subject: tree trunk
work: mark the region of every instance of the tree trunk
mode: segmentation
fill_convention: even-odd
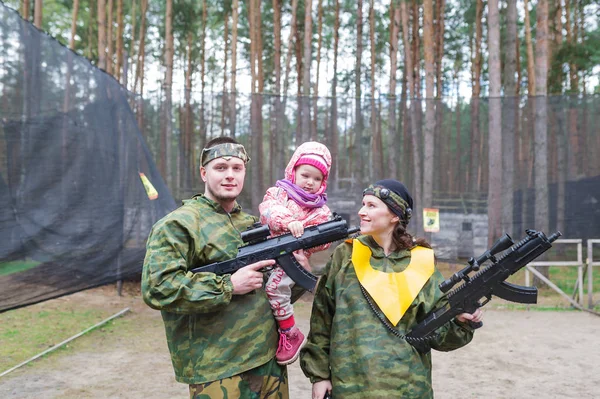
[[[549,227],[548,191],[547,146],[547,84],[548,62],[548,0],[539,0],[537,7],[536,41],[535,62],[536,66],[535,71],[536,90],[534,131],[535,161],[535,223],[536,229],[546,232]],[[547,278],[549,269],[545,267],[541,271]]]
[[[423,0],[423,40],[425,67],[426,93],[426,104],[425,127],[423,147],[424,151],[423,174],[423,191],[421,203],[424,208],[433,206],[433,174],[435,163],[434,153],[435,113],[435,102],[434,98],[435,82],[435,62],[434,51],[433,28],[433,0]]]
[[[296,35],[294,44],[295,44],[296,72],[297,79],[296,106],[297,110],[296,121],[296,136],[295,134],[296,145],[300,145],[303,141],[302,138],[303,134],[302,129],[303,118],[302,114],[303,104],[302,100],[303,94],[302,88],[303,66],[302,51],[303,47],[302,44],[301,31],[297,24],[295,31]]]
[[[317,31],[318,37],[316,63],[316,79],[314,87],[313,98],[313,120],[311,132],[311,140],[317,140],[318,128],[318,108],[319,92],[318,90],[320,74],[321,51],[322,43],[322,31],[323,11],[322,0],[318,0],[318,14]]]
[[[272,171],[271,182],[282,177],[282,172],[285,168],[284,133],[284,124],[285,118],[282,97],[281,85],[282,70],[281,69],[281,47],[282,43],[281,30],[281,0],[273,0],[274,16],[274,44],[275,56],[274,61],[275,83],[275,118],[274,129],[272,129],[272,140],[273,146],[271,159]]]
[[[164,128],[161,140],[161,152],[162,172],[168,187],[172,189],[171,180],[171,148],[172,122],[172,90],[173,68],[174,49],[173,26],[173,0],[166,0],[165,31],[165,49],[164,53],[165,71],[164,89],[165,91],[164,114],[163,118]]]
[[[407,91],[410,91],[410,113],[412,146],[413,172],[412,176],[413,180],[413,198],[421,198],[421,176],[420,157],[418,135],[417,120],[416,116],[417,110],[416,104],[417,100],[415,93],[416,88],[414,74],[413,58],[409,36],[409,15],[406,2],[400,2],[402,25],[404,50],[405,54],[405,71],[408,81],[408,87]],[[414,223],[412,228],[415,229],[417,236],[423,233],[422,222],[422,206],[418,201],[413,212]]]
[[[388,99],[389,103],[388,124],[388,136],[389,140],[388,151],[389,152],[387,174],[389,176],[396,176],[398,167],[396,153],[399,148],[400,142],[396,137],[397,128],[396,121],[396,98],[398,48],[401,12],[400,7],[394,7],[394,1],[390,6],[390,89]]]
[[[480,140],[479,117],[481,82],[482,57],[481,53],[483,6],[483,0],[476,0],[476,14],[475,21],[476,25],[475,44],[475,48],[473,56],[473,81],[472,94],[471,117],[471,156],[470,161],[471,167],[469,172],[470,176],[470,191],[479,192],[481,188],[479,179],[480,155]]]
[[[106,5],[105,0],[97,0],[97,12],[98,34],[98,61],[97,66],[101,69],[106,70]]]
[[[206,36],[207,14],[207,4],[206,0],[202,0],[202,17],[201,21],[202,25],[201,36],[201,58],[200,62],[201,72],[201,80],[200,109],[199,120],[200,128],[202,139],[202,146],[206,142],[205,138],[207,134],[207,130],[205,116],[205,98],[206,76]]]
[[[31,14],[30,0],[22,0],[21,10],[21,14],[24,19],[28,21],[30,20]]]
[[[226,12],[224,18],[224,45],[225,45],[223,57],[224,58],[223,77],[222,97],[221,106],[221,136],[225,136],[225,120],[227,113],[228,115],[227,109],[228,105],[227,94],[227,65],[228,61],[229,41],[229,14],[230,13]]]
[[[79,8],[79,0],[74,0],[73,4],[72,15],[71,28],[71,32],[69,42],[69,49],[74,50],[74,49],[76,30],[77,21]]]
[[[138,49],[138,55],[135,50],[136,40],[136,0],[132,0],[131,11],[131,32],[130,51],[131,63],[135,70],[135,74],[137,75],[137,71],[139,56],[139,46]],[[135,92],[135,76],[132,80],[133,86],[133,92]],[[128,77],[124,77],[124,81],[128,81]]]
[[[442,106],[443,84],[442,62],[444,51],[444,44],[445,22],[444,16],[445,12],[445,0],[437,0],[435,4],[436,8],[434,24],[435,58],[435,80],[436,84],[435,117],[436,118],[434,140],[436,151],[435,153],[441,155],[433,157],[436,162],[434,170],[434,186],[437,190],[448,191],[448,187],[452,180],[448,177],[451,172],[450,161],[451,153],[442,149],[448,148],[451,141],[451,129],[445,129],[443,122],[443,115],[446,108]]]
[[[262,152],[260,150],[262,143],[262,134],[259,121],[261,117],[259,83],[258,58],[262,56],[259,52],[259,44],[258,42],[260,33],[259,20],[256,14],[260,12],[260,0],[250,0],[248,4],[248,15],[250,39],[250,63],[252,96],[251,101],[251,114],[250,157],[259,162],[251,168],[251,205],[252,209],[257,209],[263,194],[262,187],[262,181],[260,165]]]
[[[535,74],[535,70],[533,48],[531,32],[531,25],[529,13],[528,0],[524,0],[525,25],[524,25],[526,44],[527,57],[528,93],[529,96],[535,96],[536,91]]]
[[[108,0],[108,4],[107,6],[108,10],[107,23],[107,30],[106,35],[107,33],[107,63],[106,68],[108,75],[113,73],[112,63],[113,65],[113,50],[114,52],[113,43],[113,10],[114,0]]]
[[[571,23],[571,17],[572,9],[576,7],[576,6],[571,7],[570,0],[565,0],[565,18],[566,40],[570,45],[576,44],[577,40],[577,36],[576,32],[577,28],[577,24],[575,22]],[[578,94],[578,89],[577,68],[574,63],[569,63],[569,93],[574,94]],[[575,2],[576,4],[576,0],[572,0]]]
[[[93,60],[92,49],[94,47],[93,38],[94,40],[93,33],[93,28],[94,24],[89,23],[87,27],[87,42],[86,49],[84,54],[88,59]],[[96,18],[95,13],[96,8],[93,3],[96,0],[90,0],[89,5],[89,13],[88,17],[91,22]],[[89,84],[89,80],[87,83]]]
[[[192,84],[193,72],[194,68],[192,51],[193,47],[193,33],[189,31],[186,38],[186,56],[185,85],[184,99],[185,103],[184,108],[184,122],[183,135],[184,139],[183,144],[183,158],[184,160],[181,186],[186,189],[185,192],[190,192],[192,183],[190,171],[194,170],[194,160],[192,157],[193,119],[191,103]]]
[[[436,98],[441,99],[443,95],[442,91],[443,89],[442,61],[444,53],[444,44],[445,22],[445,8],[446,0],[436,0],[437,10],[437,26],[435,30],[437,40],[436,41],[436,81],[437,85],[436,92]]]
[[[141,18],[139,36],[138,52],[137,59],[135,76],[133,88],[133,92],[136,93],[138,78],[140,81],[140,90],[139,92],[140,96],[143,96],[143,79],[144,75],[145,53],[146,19],[148,4],[148,0],[141,0]]]
[[[233,0],[232,5],[232,28],[231,51],[231,86],[230,95],[229,118],[231,137],[235,137],[236,129],[236,95],[237,97],[236,88],[236,79],[237,57],[237,38],[238,32],[239,4],[238,0]]]
[[[461,125],[461,103],[459,87],[459,83],[458,70],[455,70],[455,78],[457,87],[456,94],[456,132],[456,162],[454,168],[454,173],[452,176],[452,180],[454,183],[452,191],[458,193],[463,193],[463,188],[469,185],[467,184],[463,184],[464,178],[462,171],[461,159],[462,155],[461,138],[461,134],[462,130]]]
[[[43,0],[35,0],[34,9],[34,24],[38,29],[42,29],[43,13]]]
[[[513,229],[514,187],[514,179],[515,151],[514,143],[515,141],[515,125],[517,117],[518,106],[516,73],[517,69],[517,45],[516,41],[517,37],[517,9],[516,0],[507,0],[506,25],[506,31],[504,47],[505,49],[504,78],[504,91],[505,95],[504,100],[502,126],[502,230],[510,235],[515,233]]]
[[[335,2],[334,37],[333,58],[334,56],[333,67],[333,78],[331,92],[332,101],[331,104],[331,128],[329,129],[331,138],[327,143],[331,152],[332,158],[332,166],[330,171],[329,184],[333,189],[337,188],[337,179],[339,175],[340,167],[338,157],[338,140],[339,136],[338,127],[337,89],[338,77],[337,79],[338,57],[339,35],[340,18],[339,17],[340,9],[339,0],[334,0]]]
[[[311,49],[312,35],[312,0],[305,0],[304,40],[303,80],[303,95],[301,99],[302,106],[301,107],[302,111],[300,133],[300,142],[298,144],[308,140],[310,136],[311,123],[310,108],[310,89],[311,87],[310,78],[312,55]]]
[[[361,81],[362,54],[363,48],[362,40],[363,20],[363,0],[357,0],[357,4],[356,29],[357,29],[356,40],[355,79],[355,113],[356,117],[355,126],[355,137],[353,147],[353,156],[354,164],[352,169],[356,174],[356,178],[359,188],[363,186],[364,173],[362,143],[362,133],[364,127],[361,106],[361,96],[362,98]]]
[[[294,43],[294,39],[296,34],[297,26],[297,14],[298,0],[292,0],[292,14],[290,24],[290,34],[288,38],[287,54],[285,67],[284,86],[282,96],[283,94],[283,108],[285,109],[286,100],[289,87],[289,76],[291,68],[291,60],[293,55]]]
[[[123,62],[123,34],[124,30],[123,15],[123,0],[117,0],[117,26],[116,49],[116,55],[115,78],[119,81],[121,81],[121,70]]]
[[[397,178],[403,181],[407,187],[412,187],[411,176],[409,172],[411,169],[412,161],[411,156],[410,133],[409,126],[410,120],[407,107],[408,91],[408,82],[406,70],[402,75],[402,85],[400,102],[399,107],[399,118],[401,121],[400,128],[396,134],[397,142],[402,142],[402,146],[401,159],[399,163],[399,168],[393,176],[398,176]]]
[[[488,40],[490,92],[488,114],[489,121],[488,146],[488,174],[489,178],[488,191],[488,247],[496,240],[502,236],[502,177],[503,173],[502,162],[502,117],[501,96],[500,33],[500,20],[498,0],[488,0]]]
[[[553,0],[552,15],[549,19],[552,23],[549,51],[548,57],[549,61],[548,82],[548,92],[551,94],[559,94],[563,92],[563,88],[565,77],[563,70],[561,56],[556,56],[562,44],[562,32],[563,28],[562,19],[562,0]]]
[[[256,22],[255,33],[257,44],[256,50],[258,55],[255,58],[257,65],[258,91],[261,95],[258,99],[260,99],[260,105],[262,111],[262,102],[264,91],[264,79],[263,56],[262,29],[262,23],[261,19],[262,13],[261,6],[262,2],[258,0],[255,3],[255,14],[254,14]],[[262,132],[262,113],[261,111],[259,121]],[[262,147],[262,140],[261,145]]]
[[[368,180],[375,179],[379,179],[383,178],[383,157],[381,133],[377,127],[377,116],[375,100],[375,75],[376,61],[375,38],[375,17],[374,0],[370,0],[369,15],[369,26],[370,48],[371,61],[370,70],[370,91],[371,125],[372,147],[371,154],[372,160],[370,163],[373,168],[373,176]]]
[[[259,0],[255,0],[255,21],[256,19],[255,34],[257,45],[256,49],[257,53],[255,58],[257,65],[258,93],[256,108],[257,108],[256,115],[257,131],[259,132],[258,141],[258,145],[257,152],[262,156],[256,157],[259,180],[257,186],[258,194],[254,209],[258,209],[258,205],[262,201],[264,193],[266,189],[264,181],[264,157],[262,157],[263,152],[263,115],[262,110],[263,106],[264,84],[263,50],[262,33],[262,22],[261,18],[262,14],[261,6],[262,2]]]

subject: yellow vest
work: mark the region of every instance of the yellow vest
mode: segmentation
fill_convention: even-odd
[[[410,263],[404,271],[388,273],[373,269],[370,263],[372,252],[369,247],[365,245],[355,238],[353,241],[352,262],[357,276],[360,283],[373,299],[391,323],[396,326],[405,312],[434,272],[434,253],[432,249],[418,246],[412,249]]]

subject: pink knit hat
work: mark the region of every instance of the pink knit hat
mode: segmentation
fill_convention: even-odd
[[[314,167],[318,169],[326,178],[329,172],[328,169],[327,164],[324,158],[318,155],[314,154],[307,154],[300,157],[296,163],[294,169],[301,165],[309,165]]]

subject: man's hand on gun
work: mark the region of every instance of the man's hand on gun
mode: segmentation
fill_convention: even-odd
[[[293,254],[297,262],[306,270],[312,273],[312,269],[307,257],[305,254],[304,250],[300,249],[301,250],[294,251]]]
[[[231,281],[233,285],[233,295],[242,295],[257,289],[262,288],[263,282],[263,274],[261,270],[264,268],[273,266],[276,262],[273,260],[264,260],[246,266],[241,268],[231,275]]]

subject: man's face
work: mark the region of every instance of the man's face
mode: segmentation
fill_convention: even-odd
[[[205,195],[209,198],[221,204],[233,202],[239,195],[243,188],[245,175],[246,171],[244,162],[240,158],[234,157],[225,158],[221,157],[213,160],[200,169],[202,180],[206,183],[205,191]]]

